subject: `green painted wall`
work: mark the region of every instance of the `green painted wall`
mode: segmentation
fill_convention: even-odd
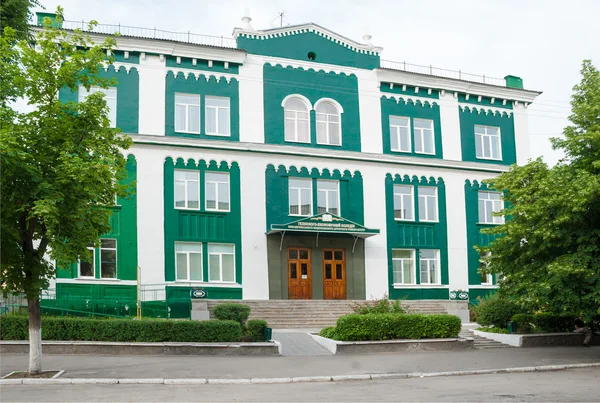
[[[175,281],[175,242],[202,242],[203,278],[208,280],[208,243],[222,243],[235,244],[236,283],[242,284],[241,214],[240,173],[238,164],[233,162],[230,168],[225,161],[218,163],[212,159],[208,164],[203,159],[198,162],[191,159],[186,162],[182,159],[173,162],[172,158],[167,158],[164,165],[164,205],[165,239],[165,281]],[[182,169],[199,171],[200,183],[200,211],[174,209],[174,169]],[[230,187],[230,212],[205,211],[205,175],[207,171],[224,172],[229,173]]]
[[[414,177],[387,174],[385,179],[386,197],[386,214],[389,293],[390,297],[394,299],[402,298],[406,296],[410,299],[449,299],[449,290],[444,288],[437,289],[427,288],[406,288],[394,289],[393,284],[393,273],[392,250],[401,248],[410,249],[415,249],[416,267],[416,283],[420,285],[420,270],[419,253],[420,249],[440,249],[441,285],[449,285],[448,270],[447,220],[445,200],[446,200],[445,185],[443,179],[439,178]],[[394,219],[394,211],[393,188],[394,184],[412,185],[414,197],[414,213],[415,221],[398,221]],[[438,211],[438,223],[419,222],[418,189],[421,186],[437,187]]]
[[[140,52],[130,51],[129,52],[129,58],[125,59],[125,52],[123,51],[117,50],[113,50],[113,56],[115,60],[115,61],[120,62],[126,63],[139,64],[140,60]]]
[[[172,71],[169,71],[166,78],[166,96],[165,100],[166,104],[165,110],[166,116],[166,120],[165,135],[172,136],[207,139],[226,141],[239,141],[239,96],[238,81],[232,78],[228,84],[225,78],[221,78],[218,82],[216,78],[212,75],[207,82],[205,74],[201,74],[197,80],[191,73],[187,78],[181,73],[175,77]],[[175,132],[174,120],[175,116],[175,93],[200,94],[200,134],[179,133]],[[205,124],[205,100],[206,96],[217,96],[230,98],[230,136],[210,136],[206,135]]]
[[[514,130],[514,119],[513,115],[494,113],[490,111],[487,113],[467,109],[463,110],[459,107],[460,128],[461,132],[462,157],[463,161],[510,165],[516,163],[515,133]],[[480,159],[476,158],[475,134],[474,131],[475,125],[495,126],[500,128],[502,160],[498,160]]]
[[[325,168],[321,174],[318,169],[314,168],[309,172],[307,168],[303,167],[299,170],[294,166],[289,167],[289,171],[281,164],[277,169],[269,163],[266,170],[266,214],[267,220],[266,227],[267,231],[271,228],[271,224],[285,224],[300,219],[301,217],[289,215],[289,196],[288,177],[312,178],[313,184],[313,215],[317,215],[317,179],[339,180],[340,198],[340,208],[341,216],[360,225],[364,225],[364,206],[362,176],[359,171],[354,171],[354,176],[347,170],[342,173],[338,170],[330,171]]]
[[[189,58],[181,57],[181,63],[177,64],[177,56],[166,56],[166,67],[176,67],[188,69],[199,70],[210,72],[215,71],[213,72],[232,74],[238,74],[239,70],[239,65],[235,63],[229,63],[229,68],[225,70],[224,61],[213,61],[212,67],[209,67],[208,60],[200,59],[196,59],[196,65],[193,64],[193,59]]]
[[[272,144],[283,144],[353,151],[361,151],[358,81],[355,75],[346,76],[345,74],[326,73],[322,71],[306,70],[298,68],[264,65],[264,94],[265,142]],[[316,118],[314,110],[310,111],[311,143],[284,142],[284,109],[281,103],[285,97],[292,94],[299,94],[304,96],[314,105],[320,98],[330,98],[335,100],[344,108],[341,115],[342,127],[342,146],[337,146],[316,144]]]
[[[128,73],[123,65],[116,72],[114,66],[109,66],[107,71],[100,69],[100,76],[106,78],[115,78],[117,82],[116,89],[117,87],[117,120],[116,125],[125,133],[138,134],[139,110],[139,75],[136,68],[132,67]],[[59,92],[59,99],[63,102],[78,102],[78,90],[72,91],[67,88],[61,88]]]
[[[406,90],[403,90],[403,84],[393,83],[388,83],[382,82],[379,89],[383,92],[398,94],[428,98],[435,99],[439,99],[439,90],[435,89],[431,89],[431,94],[429,94],[429,88],[419,87],[418,92],[415,91],[417,87],[408,85],[406,85]]]
[[[83,298],[94,299],[108,299],[128,301],[137,301],[136,285],[122,285],[84,284],[62,283],[57,283],[56,286],[57,297],[64,299],[72,299],[74,304]],[[133,308],[135,312],[135,306]]]
[[[117,198],[118,205],[112,208],[113,212],[110,219],[112,229],[110,233],[102,235],[101,238],[117,239],[117,278],[121,280],[136,280],[137,274],[138,259],[137,234],[137,200],[135,183],[137,175],[137,165],[134,155],[128,155],[126,164],[127,176],[123,182],[132,185],[132,194],[126,198]],[[78,264],[72,264],[65,268],[57,267],[56,278],[78,278]],[[99,248],[96,248],[95,258],[96,278],[100,279],[100,255]]]
[[[314,62],[329,64],[368,69],[373,69],[380,66],[380,59],[378,55],[371,55],[357,52],[317,34],[313,32],[305,32],[275,38],[253,39],[242,36],[237,36],[237,46],[251,54],[279,57],[290,59],[305,61],[310,61],[308,57],[308,52],[314,52],[316,56]]]
[[[409,99],[406,104],[402,98],[399,102],[392,98],[389,99],[382,95],[381,100],[381,109],[383,144],[383,150],[385,154],[408,155],[423,158],[434,158],[443,159],[442,139],[442,135],[439,104],[426,102],[424,104],[418,101],[416,103]],[[400,152],[391,150],[390,128],[389,123],[390,116],[401,116],[410,118],[411,140],[411,153]],[[435,154],[429,154],[415,153],[414,128],[414,119],[417,118],[433,120],[434,134]]]
[[[269,299],[288,299],[288,247],[302,247],[310,249],[311,259],[312,299],[323,299],[324,292],[323,287],[323,249],[344,249],[346,260],[346,299],[353,299],[362,300],[366,299],[364,240],[359,239],[352,253],[354,239],[349,235],[332,235],[320,234],[318,240],[315,233],[287,233],[281,244],[281,236],[277,234],[267,236],[269,287]]]
[[[495,239],[495,235],[481,234],[481,229],[493,227],[495,225],[487,224],[479,224],[478,209],[478,190],[488,190],[487,185],[474,181],[465,181],[465,199],[466,209],[468,257],[468,269],[469,285],[481,285],[481,277],[479,272],[480,262],[480,255],[474,248],[475,245],[486,246]],[[493,275],[492,280],[496,285],[496,275]],[[470,295],[472,301],[474,297]]]

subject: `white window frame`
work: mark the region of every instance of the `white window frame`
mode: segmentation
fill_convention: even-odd
[[[499,225],[504,224],[504,216],[492,216],[492,222],[484,221],[479,221],[481,216],[480,205],[479,201],[484,201],[484,212],[483,216],[487,221],[487,214],[489,206],[491,205],[492,213],[502,211],[504,208],[504,204],[503,195],[501,192],[483,191],[478,191],[478,224]],[[490,199],[489,196],[491,194],[497,194],[501,196],[499,200]],[[500,206],[499,210],[496,209],[496,205]],[[484,198],[480,196],[486,195],[487,196]]]
[[[414,192],[414,186],[410,185],[400,184],[393,184],[393,207],[394,219],[397,221],[404,221],[415,222],[415,215]],[[404,199],[407,194],[397,193],[397,189],[400,187],[408,187],[411,191],[410,196],[411,218],[395,218],[395,210],[405,211],[405,203]],[[399,209],[396,208],[396,197],[399,196],[401,205]]]
[[[438,191],[437,187],[433,186],[419,186],[417,190],[418,197],[417,201],[419,206],[419,222],[439,222],[439,210]],[[436,219],[430,219],[430,213],[427,208],[428,205],[427,202],[429,198],[433,198],[435,200],[434,207],[435,215]],[[422,195],[420,190],[425,188],[434,190],[434,196],[428,195]],[[421,198],[425,199],[425,218],[421,218],[423,213],[419,203]]]
[[[301,216],[303,217],[312,216],[313,208],[313,180],[310,178],[306,178],[288,177],[288,198],[289,216]],[[310,208],[308,214],[302,214],[302,190],[308,190],[310,194]],[[308,187],[292,187],[290,180],[295,180],[304,182],[308,184]],[[298,210],[298,214],[292,213],[292,196],[294,196],[294,201],[297,202]]]
[[[392,248],[392,276],[393,276],[392,280],[394,285],[416,285],[416,249]],[[411,282],[404,282],[404,261],[412,261],[412,273],[411,273],[413,281]],[[402,268],[401,272],[402,282],[397,282],[395,278],[394,271],[393,261],[401,261]],[[411,257],[407,259],[408,258],[393,258],[393,251],[405,251],[410,253]]]
[[[484,133],[483,134],[477,133],[474,129],[475,137],[475,148],[476,158],[479,159],[493,160],[502,161],[502,155],[501,132],[500,127],[492,126],[479,125],[475,125],[475,129],[479,128],[483,129]],[[492,142],[495,137],[498,147],[498,158],[494,158],[491,154],[492,154]],[[484,143],[487,142],[489,147],[490,152],[490,156],[485,156],[485,150]],[[477,143],[481,141],[481,149],[482,155],[477,155]],[[495,129],[495,134],[489,134],[488,131],[490,129]]]
[[[96,279],[96,250],[94,246],[88,246],[87,249],[92,252],[92,257],[91,262],[92,266],[93,274],[92,276],[82,276],[81,273],[81,260],[78,261],[78,278],[87,279]]]
[[[411,121],[410,117],[403,116],[389,115],[390,139],[390,147],[391,151],[395,152],[412,153],[412,142]],[[397,143],[399,147],[401,147],[402,142],[400,140],[401,136],[400,135],[400,128],[406,128],[408,131],[408,149],[406,150],[401,149],[401,148],[396,149],[392,148],[392,128],[396,128],[396,133]],[[407,126],[392,124],[392,118],[401,119],[407,119]]]
[[[231,137],[231,102],[229,97],[211,96],[205,96],[205,129],[206,135],[212,136],[227,137]],[[229,118],[229,133],[220,133],[219,126],[219,114],[223,111],[227,111]],[[206,126],[208,123],[207,113],[209,109],[216,109],[216,124],[217,132],[209,132]],[[211,99],[227,100],[228,104],[228,107],[218,106],[213,106],[208,104]]]
[[[282,106],[284,109],[284,142],[293,142],[297,143],[310,144],[311,140],[311,128],[310,111],[312,110],[312,106],[309,100],[305,97],[298,94],[293,94],[285,97],[282,102]],[[291,99],[296,99],[303,103],[306,108],[306,112],[302,112],[294,110],[286,109],[286,105]],[[308,129],[308,133],[306,141],[300,140],[298,135],[299,127],[299,120],[305,121],[307,125]],[[294,129],[293,138],[288,138],[289,133],[285,131],[285,120],[290,120],[294,122]],[[306,113],[307,117],[306,119],[301,119],[298,117],[298,113]],[[287,112],[293,112],[294,116],[293,118],[289,118],[285,116]]]
[[[416,154],[435,155],[436,152],[435,147],[435,137],[434,122],[430,119],[414,118],[413,120],[414,142],[415,144],[414,149]],[[418,128],[414,121],[418,121],[430,122],[431,140],[432,148],[432,152],[426,152],[424,147],[425,143],[424,139],[425,135],[425,130],[429,129]],[[417,143],[420,143],[422,151],[417,151]],[[419,134],[418,136],[417,131]]]
[[[200,196],[201,192],[200,187],[200,178],[199,171],[191,170],[179,169],[175,169],[174,172],[174,203],[174,208],[178,210],[186,210],[199,211],[200,209],[201,201]],[[177,183],[182,181],[176,179],[175,175],[178,171],[187,173],[192,172],[196,174],[198,180],[193,180],[185,179],[183,180],[185,187],[185,207],[178,207],[176,204],[177,200],[175,195]],[[192,208],[188,207],[189,203],[188,194],[188,182],[198,182],[198,208]]]
[[[232,283],[236,283],[236,269],[235,248],[235,244],[209,243],[207,248],[208,260],[208,282],[213,283],[224,283],[228,284]],[[223,255],[228,255],[231,253],[217,252],[210,252],[210,245],[221,246],[231,246],[233,251],[234,252],[230,254],[233,256],[233,281],[223,281]],[[210,267],[211,255],[215,255],[219,256],[219,280],[214,280],[209,277],[211,272]]]
[[[317,135],[316,138],[316,143],[320,145],[338,146],[342,147],[342,117],[343,109],[340,104],[336,101],[332,99],[328,98],[323,98],[316,102],[314,107],[315,111],[315,118]],[[318,112],[318,106],[322,103],[329,103],[337,110],[337,114],[326,113],[322,112]],[[338,127],[338,133],[339,143],[332,143],[331,138],[332,134],[330,130],[330,123],[337,123]],[[319,141],[318,123],[324,123],[326,129],[325,134],[326,142]],[[332,122],[330,121],[333,116],[338,117],[338,122]],[[323,119],[325,120],[318,120]]]
[[[174,125],[173,125],[175,133],[200,134],[201,130],[201,115],[200,111],[201,105],[201,98],[199,94],[183,93],[174,93]],[[193,131],[189,130],[189,126],[190,113],[189,111],[190,107],[198,107],[198,115],[199,119],[198,124],[198,131]],[[185,130],[177,130],[177,106],[185,106]],[[197,97],[198,101],[198,105],[181,102],[177,102],[177,97],[178,95],[190,97]]]
[[[199,242],[175,242],[175,281],[198,282],[203,282],[204,278],[203,257],[203,244]],[[191,263],[190,255],[191,253],[200,254],[200,280],[191,280]],[[186,262],[187,270],[185,279],[177,278],[178,270],[178,261],[177,256],[179,254],[186,254]],[[182,251],[177,251],[177,244],[185,244],[199,246],[200,248],[200,252]]]
[[[118,96],[117,91],[117,87],[113,87],[103,88],[96,86],[91,86],[89,91],[81,84],[78,91],[78,102],[84,102],[88,95],[98,92],[102,92],[109,108],[110,128],[116,128],[117,114],[117,102]],[[110,105],[109,101],[111,101],[114,100],[114,110]],[[114,97],[112,94],[114,91]]]
[[[340,188],[340,184],[339,180],[317,179],[317,214],[319,209],[318,200],[318,192],[325,192],[326,196],[325,197],[325,212],[327,213],[334,214],[341,217],[341,207]],[[331,213],[330,210],[333,206],[330,206],[330,193],[335,193],[333,192],[337,192],[337,213]],[[327,189],[323,189],[319,190],[319,184],[324,182],[334,182],[337,186],[336,190]]]
[[[493,284],[493,275],[490,273],[484,274],[480,272],[479,271],[480,277],[484,275],[486,276],[486,282],[481,282],[481,285],[490,286],[494,285]],[[480,254],[480,258],[479,260],[480,264],[480,268],[483,266],[488,266],[488,264],[484,264],[483,259],[484,259],[490,256],[490,252],[488,252],[482,256]]]
[[[113,278],[114,279],[118,278],[118,246],[118,242],[116,238],[102,238],[99,250],[100,254],[100,279],[109,279]],[[115,252],[115,276],[113,277],[103,277],[102,274],[103,270],[102,257],[102,251],[104,250],[114,250]],[[114,241],[115,243],[115,247],[113,248],[108,248],[102,247],[102,242],[103,240],[107,240]]]
[[[420,279],[419,283],[423,285],[441,285],[441,270],[440,253],[440,249],[419,249],[419,267]],[[429,262],[435,261],[436,265],[436,274],[438,281],[434,283],[430,281],[428,282],[424,282],[422,276],[422,271],[421,260],[425,260]],[[423,251],[432,251],[436,252],[435,260],[429,258],[423,259],[421,258],[420,253]],[[429,269],[429,263],[427,269],[428,280],[430,280],[430,275],[431,273]]]
[[[229,173],[225,172],[215,171],[205,171],[205,187],[204,191],[205,197],[205,211],[210,211],[231,212],[231,196],[230,177]],[[229,199],[227,200],[228,204],[228,209],[219,209],[219,184],[224,184],[224,182],[227,186]],[[209,185],[215,185],[215,195],[216,201],[215,208],[208,208],[208,193],[207,189]],[[227,176],[227,181],[209,180],[208,178],[209,174],[219,174]]]

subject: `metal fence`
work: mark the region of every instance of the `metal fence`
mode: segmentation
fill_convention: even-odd
[[[440,77],[456,79],[473,82],[501,86],[506,86],[505,80],[501,78],[491,77],[463,72],[460,70],[456,71],[429,66],[420,65],[403,62],[397,62],[381,59],[381,67],[384,68],[415,73],[423,74]]]
[[[84,31],[111,35],[117,33],[124,36],[168,40],[187,43],[214,46],[230,48],[237,48],[235,39],[231,37],[217,36],[198,34],[190,32],[176,32],[161,30],[154,28],[147,28],[128,26],[119,24],[115,25],[111,24],[99,24],[93,27],[91,31],[89,29],[89,22],[83,21],[64,20],[62,28],[71,30],[80,29]]]

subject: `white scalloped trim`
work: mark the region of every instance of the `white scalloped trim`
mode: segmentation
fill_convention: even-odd
[[[179,73],[182,73],[186,79],[191,75],[195,77],[198,81],[201,75],[205,76],[206,81],[209,81],[211,77],[214,77],[219,83],[222,78],[226,80],[229,85],[231,79],[235,79],[239,81],[238,77],[234,75],[219,72],[189,69],[173,67],[167,67],[166,71],[166,75],[170,72],[172,72],[176,78]]]

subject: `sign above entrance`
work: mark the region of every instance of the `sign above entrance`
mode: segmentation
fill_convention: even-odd
[[[378,229],[370,229],[341,217],[328,213],[322,213],[311,217],[307,217],[287,224],[272,224],[268,234],[287,232],[302,232],[333,233],[348,234],[357,237],[364,238],[375,235],[380,233]]]
[[[201,289],[193,289],[191,292],[191,297],[195,299],[202,299],[207,297],[207,293],[205,290]]]

